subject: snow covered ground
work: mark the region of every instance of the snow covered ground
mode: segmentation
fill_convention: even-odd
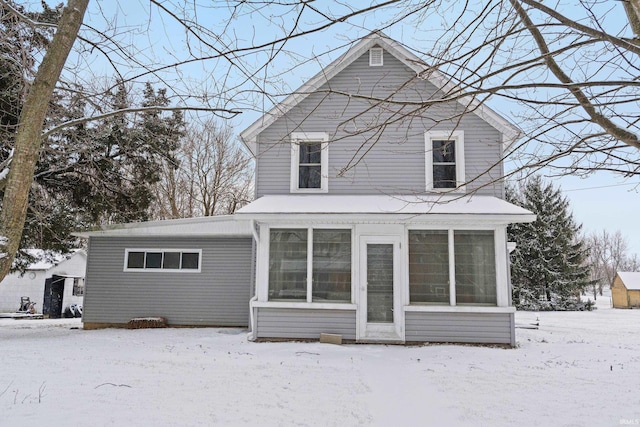
[[[246,341],[246,331],[235,329],[82,330],[80,320],[24,320],[0,319],[0,426],[27,425],[69,426],[88,425],[177,426],[221,425],[226,426],[354,426],[612,426],[640,424],[640,310],[613,310],[606,298],[598,301],[599,309],[593,312],[516,313],[518,324],[530,324],[539,316],[540,330],[517,329],[518,348],[510,349],[456,345],[431,345],[415,347],[374,345],[334,345],[314,343],[252,343]]]

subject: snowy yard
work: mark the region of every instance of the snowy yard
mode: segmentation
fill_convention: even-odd
[[[416,347],[372,345],[334,345],[314,343],[252,343],[246,341],[246,331],[236,329],[82,330],[80,320],[22,320],[0,319],[0,426],[11,425],[132,425],[136,426],[281,425],[344,426],[359,425],[398,426],[615,426],[640,424],[640,310],[612,310],[605,298],[596,312],[517,313],[518,324],[529,324],[539,315],[541,329],[517,329],[518,349],[449,345],[431,345]]]

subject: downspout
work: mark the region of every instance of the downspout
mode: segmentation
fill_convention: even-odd
[[[253,341],[257,338],[256,333],[257,328],[256,319],[254,311],[255,310],[254,305],[255,301],[257,301],[257,284],[256,275],[257,271],[256,266],[256,260],[257,250],[259,243],[259,237],[256,231],[255,226],[255,220],[251,220],[251,227],[253,239],[254,249],[252,252],[252,260],[251,264],[252,276],[254,283],[253,290],[254,294],[251,298],[249,303],[250,315],[250,331],[247,337],[249,341]]]

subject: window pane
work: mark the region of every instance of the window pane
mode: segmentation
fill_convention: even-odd
[[[409,230],[409,270],[410,304],[450,304],[449,277],[448,230]]]
[[[196,271],[199,267],[199,255],[201,255],[197,252],[184,252],[186,253],[182,253],[182,269],[196,269]]]
[[[301,143],[299,151],[299,164],[321,164],[321,151],[322,145],[319,141],[318,143]]]
[[[269,300],[289,300],[306,301],[307,283],[307,229],[270,229],[269,267]]]
[[[180,252],[165,252],[164,255],[163,265],[162,269],[179,269],[180,267]]]
[[[145,253],[143,252],[128,252],[127,268],[140,268],[140,269],[144,268],[144,261]]]
[[[454,237],[456,288],[456,304],[496,305],[496,275],[494,241],[494,231],[454,231]]]
[[[146,255],[146,259],[145,268],[150,269],[160,269],[162,264],[162,252],[147,252]]]
[[[367,322],[390,323],[394,322],[393,301],[393,280],[394,276],[393,267],[393,244],[367,244]]]
[[[299,166],[299,188],[321,188],[321,166]]]
[[[351,302],[351,230],[313,230],[313,255],[312,298],[313,302]]]
[[[456,178],[456,165],[433,165],[433,184],[434,188],[456,188],[457,181]]]
[[[433,163],[455,163],[455,140],[433,140],[432,143]]]

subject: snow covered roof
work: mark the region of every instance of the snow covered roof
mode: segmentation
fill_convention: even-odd
[[[68,254],[63,254],[51,251],[46,251],[42,249],[21,249],[30,256],[37,260],[27,266],[25,270],[48,270],[69,259],[79,253],[86,254],[82,249],[77,249]]]
[[[618,277],[619,276],[627,290],[640,290],[640,272],[617,272]]]
[[[86,238],[94,236],[173,236],[252,236],[252,230],[251,221],[247,219],[239,219],[232,215],[223,215],[219,216],[155,221],[121,224],[104,226],[102,230],[86,232],[79,232],[73,234],[76,236]]]
[[[423,77],[446,93],[460,93],[461,89],[449,78],[437,70],[430,67],[420,58],[400,44],[379,31],[375,31],[362,39],[354,45],[346,52],[319,72],[312,78],[278,104],[273,107],[260,118],[246,129],[240,133],[240,138],[253,155],[256,156],[256,136],[268,127],[328,81],[352,63],[372,47],[378,45],[418,74]],[[484,104],[469,96],[464,96],[457,99],[461,104],[490,124],[504,135],[505,149],[522,136],[521,130]]]
[[[408,215],[412,216],[423,215],[434,216],[438,215],[445,216],[460,215],[507,216],[515,222],[529,222],[535,220],[535,215],[529,211],[492,196],[428,195],[421,196],[413,195],[297,195],[278,195],[274,196],[263,196],[238,211],[236,215],[258,216],[262,215],[313,214],[325,215],[330,214],[383,215]]]

